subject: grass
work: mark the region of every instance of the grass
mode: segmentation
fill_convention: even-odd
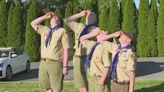
[[[5,82],[0,82],[0,92],[46,92],[43,90],[39,89],[38,82],[7,82],[9,83]],[[135,88],[135,92],[164,92],[164,79],[163,81],[157,80],[149,80],[145,81],[136,81]],[[78,92],[78,90],[74,88],[74,86],[73,82],[64,82],[64,92]]]

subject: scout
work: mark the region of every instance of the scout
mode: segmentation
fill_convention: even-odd
[[[75,44],[74,49],[75,47],[75,53],[73,59],[73,69],[74,75],[75,87],[79,89],[80,92],[87,92],[87,83],[85,71],[84,72],[82,65],[83,67],[85,56],[86,58],[86,50],[82,48],[81,43],[80,45],[80,40],[82,43],[83,39],[84,38],[79,38],[84,35],[86,35],[83,37],[87,38],[91,38],[96,36],[99,32],[97,29],[99,29],[96,26],[96,22],[97,22],[96,18],[96,14],[95,13],[90,11],[91,10],[85,10],[81,12],[76,14],[69,17],[64,20],[67,25],[72,29],[75,34]],[[86,23],[84,24],[75,22],[76,18],[77,19],[82,17],[86,17]],[[88,33],[90,32],[94,33],[91,35],[86,34]]]
[[[65,29],[61,27],[61,21],[59,17],[52,12],[50,12],[32,21],[31,24],[32,28],[39,34],[41,35],[41,61],[39,69],[39,81],[40,87],[47,90],[47,92],[61,92],[62,88],[63,80],[63,75],[66,75],[67,73],[67,67],[68,53],[69,43],[67,34]],[[50,19],[50,27],[45,26],[41,25],[41,22],[48,19]]]
[[[110,87],[109,83],[110,83],[108,75],[110,66],[111,56],[108,52],[109,51],[105,50],[105,46],[102,44],[97,43],[96,41],[88,40],[84,40],[82,43],[82,44],[86,49],[90,49],[89,50],[84,66],[85,70],[87,70],[87,76],[89,88],[89,92],[108,92],[110,91]],[[107,32],[101,31],[97,37],[102,35],[103,36],[107,34]],[[108,43],[108,41],[103,42],[106,43]]]
[[[105,43],[103,44],[107,46],[105,47],[111,54],[112,52],[113,59],[112,57],[112,62],[110,74],[110,77],[112,81],[111,88],[111,92],[134,92],[135,75],[136,65],[136,58],[135,53],[133,49],[132,43],[133,39],[133,35],[132,33],[128,33],[120,31],[113,33],[106,36],[102,36],[98,37],[98,42],[101,42],[108,39],[113,38],[119,38],[119,43],[121,44],[117,44],[110,42],[112,43]]]

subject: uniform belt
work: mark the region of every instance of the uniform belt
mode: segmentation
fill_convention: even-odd
[[[46,61],[52,61],[56,62],[57,60],[46,58],[41,58],[41,60]]]
[[[118,84],[122,84],[120,85],[125,84],[129,84],[129,81],[122,81],[114,80],[112,81]]]
[[[89,74],[89,77],[100,77],[102,76],[97,74],[93,73],[95,74]]]

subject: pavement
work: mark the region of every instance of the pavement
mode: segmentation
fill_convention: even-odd
[[[154,57],[150,58],[138,58],[137,61],[137,67],[136,76],[136,80],[164,80],[164,57]],[[23,73],[25,72],[19,73],[13,76],[13,80],[12,80],[13,82],[20,81],[37,81],[38,79],[38,68],[40,63],[38,62],[32,62],[31,65],[31,69],[30,73]],[[63,78],[67,81],[72,81],[73,79],[73,70],[72,61],[69,61],[68,66],[68,75]]]

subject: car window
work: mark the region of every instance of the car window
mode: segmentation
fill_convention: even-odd
[[[18,53],[18,55],[24,54],[23,53],[23,51],[19,49],[16,49]]]
[[[4,58],[9,56],[9,50],[0,50],[0,58]]]
[[[14,47],[11,51],[11,54],[17,54],[18,56],[18,53],[16,49]]]

